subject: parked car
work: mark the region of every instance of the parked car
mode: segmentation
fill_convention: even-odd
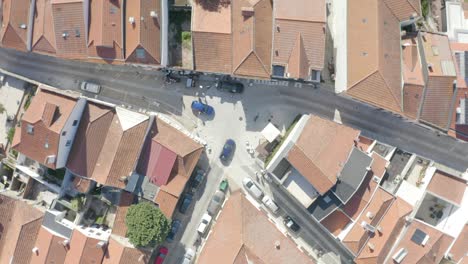
[[[208,206],[207,211],[209,215],[214,216],[216,215],[223,202],[225,198],[225,193],[219,190],[217,190],[211,200]]]
[[[206,175],[205,171],[201,169],[196,169],[192,174],[191,179],[191,183],[190,185],[192,189],[196,190],[205,177]]]
[[[161,247],[159,250],[158,254],[155,260],[154,264],[162,264],[169,251],[166,247]]]
[[[235,141],[231,139],[228,139],[225,143],[222,150],[220,155],[220,159],[223,161],[226,161],[231,158],[235,149]]]
[[[208,230],[208,226],[210,225],[212,218],[208,213],[205,213],[203,216],[201,221],[197,229],[197,232],[201,235],[203,236],[206,232]]]
[[[185,214],[187,210],[190,206],[191,203],[193,199],[193,195],[188,193],[186,193],[179,208],[179,212]]]
[[[171,224],[171,228],[169,234],[168,234],[166,239],[167,241],[172,242],[178,231],[181,225],[181,221],[177,219],[174,219]]]
[[[261,199],[263,195],[263,193],[261,190],[250,178],[247,177],[243,179],[243,184],[249,193],[256,199]]]
[[[100,93],[101,87],[100,85],[94,83],[83,81],[82,83],[81,81],[80,88],[81,90],[96,94]]]
[[[197,100],[194,100],[191,105],[191,108],[194,110],[206,115],[210,115],[214,114],[214,109],[213,107],[201,102]]]
[[[298,232],[300,230],[300,226],[289,216],[286,216],[283,222],[285,226],[294,232]]]
[[[270,196],[266,195],[265,195],[262,200],[262,203],[270,210],[274,213],[276,214],[279,210],[279,207],[277,205]]]
[[[240,82],[236,81],[218,81],[215,86],[219,90],[228,92],[233,93],[242,93],[244,89],[244,85]]]
[[[195,254],[194,250],[190,248],[187,248],[186,251],[185,255],[184,253],[184,258],[182,264],[191,264],[194,258]]]

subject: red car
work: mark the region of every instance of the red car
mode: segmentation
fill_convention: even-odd
[[[158,256],[156,258],[154,264],[162,264],[169,251],[166,247],[161,247],[159,250]]]

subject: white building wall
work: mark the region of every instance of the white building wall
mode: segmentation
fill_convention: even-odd
[[[331,28],[331,32],[334,43],[334,47],[336,51],[335,60],[335,93],[340,93],[346,91],[347,87],[347,20],[347,0],[334,0],[331,6],[333,14],[333,24]]]
[[[86,98],[79,98],[76,104],[62,130],[60,136],[58,154],[56,162],[56,168],[61,168],[65,167],[68,157],[70,151],[73,144],[73,141],[77,132],[80,120],[86,104]],[[69,140],[72,142],[69,146],[66,145]],[[76,120],[78,121],[74,127],[73,122]],[[67,133],[63,136],[63,131]]]

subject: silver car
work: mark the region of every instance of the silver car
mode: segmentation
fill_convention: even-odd
[[[250,178],[247,177],[243,179],[243,184],[247,190],[255,199],[259,200],[262,198],[263,194],[263,193],[261,190]]]
[[[187,248],[186,251],[185,255],[184,253],[184,258],[182,262],[182,264],[190,264],[192,263],[195,256],[195,253],[193,249],[189,248]]]
[[[219,190],[217,191],[216,191],[209,204],[207,210],[208,214],[214,217],[218,212],[218,211],[222,204],[225,198],[225,193]]]

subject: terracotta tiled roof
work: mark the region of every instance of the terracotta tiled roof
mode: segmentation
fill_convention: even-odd
[[[179,199],[179,196],[175,196],[161,189],[158,193],[156,197],[154,202],[158,205],[162,213],[168,218],[172,218],[173,213],[175,209]]]
[[[381,228],[383,232],[376,231],[376,234],[370,237],[355,260],[356,264],[382,263],[389,253],[393,245],[400,234],[402,229],[405,224],[405,217],[412,212],[412,206],[408,204],[399,198],[396,198],[378,224]],[[369,242],[373,246],[373,250],[369,246]]]
[[[56,45],[53,19],[52,10],[51,0],[37,0],[34,20],[34,24],[32,40],[32,52],[41,52],[55,54],[56,52]]]
[[[424,86],[418,85],[407,84],[405,83],[403,90],[404,90],[403,101],[404,114],[411,118],[416,119],[418,118],[419,113],[423,97],[424,90]]]
[[[233,49],[233,73],[237,75],[259,77],[268,78],[270,74],[271,55],[272,11],[272,2],[268,0],[258,0],[256,1],[242,0],[232,2],[232,25],[233,29],[232,33]]]
[[[55,235],[50,231],[46,228],[42,226],[39,231],[39,233],[35,242],[34,247],[38,247],[38,254],[32,253],[31,264],[56,263],[65,263],[65,258],[69,249],[62,243],[67,239],[60,236]]]
[[[345,228],[347,224],[351,222],[351,220],[343,211],[339,210],[336,210],[333,212],[321,221],[321,224],[326,227],[329,231],[331,233],[336,236],[338,236],[341,232]]]
[[[336,183],[337,176],[341,171],[349,156],[354,144],[354,140],[358,139],[360,131],[315,116],[311,116],[294,146],[289,153],[287,159],[314,187],[322,195],[327,191]]]
[[[384,0],[385,3],[395,16],[401,21],[409,20],[413,14],[419,15],[421,14],[420,1],[416,0],[402,0],[398,1],[392,0]]]
[[[232,37],[230,34],[192,31],[193,42],[194,64],[195,70],[202,71],[224,73],[228,74],[231,73],[232,65]]]
[[[73,180],[73,185],[77,191],[81,192],[82,193],[86,193],[89,189],[91,185],[92,182],[93,181],[88,178],[81,177],[79,176],[75,176],[75,177]]]
[[[468,223],[467,223],[459,235],[456,239],[454,243],[451,247],[449,251],[452,255],[455,262],[457,262],[463,259],[464,261],[468,261],[468,250],[466,246],[467,244],[468,246]],[[460,262],[463,263],[465,262]]]
[[[122,34],[123,30],[122,25],[122,0],[92,0],[90,4],[90,19],[88,45],[88,56],[93,57],[100,57],[106,59],[123,59],[123,51]]]
[[[87,21],[84,21],[84,13],[83,0],[51,0],[52,6],[52,12],[54,23],[54,27],[57,55],[61,57],[76,59],[87,57],[86,32],[85,28]]]
[[[0,241],[0,263],[10,263],[26,264],[30,262],[31,258],[31,253],[34,246],[34,242],[42,223],[43,213],[21,201],[15,200],[6,196],[0,195],[0,226],[2,227]]]
[[[46,163],[47,157],[53,155],[58,156],[60,135],[74,108],[77,100],[74,98],[66,96],[47,90],[40,89],[34,97],[29,107],[22,118],[21,129],[15,130],[20,136],[15,141],[13,148],[32,159],[37,161],[51,168],[55,168],[56,163]],[[28,133],[28,126],[33,126],[33,134]]]
[[[270,264],[281,263],[314,263],[309,257],[298,250],[296,245],[286,236],[285,236],[274,227],[263,212],[255,208],[239,191],[232,194],[225,204],[222,212],[213,227],[212,232],[198,258],[198,263],[208,264],[219,263],[220,258],[225,263],[246,263],[244,259],[255,260],[259,260],[254,263],[266,263]],[[275,242],[281,243],[279,249],[275,249]]]
[[[70,247],[68,251],[65,259],[65,263],[69,264],[76,263],[101,263],[103,258],[106,251],[106,246],[99,246],[98,244],[100,240],[87,236],[77,229],[75,229],[72,234],[70,243]]]
[[[438,170],[436,171],[427,187],[427,190],[456,204],[461,205],[464,194],[467,187],[467,182],[461,178],[448,174]]]
[[[27,38],[30,2],[29,0],[3,0],[3,21],[2,28],[0,32],[0,36],[2,45],[6,47],[13,48],[21,50],[27,50]]]
[[[161,60],[161,35],[160,31],[161,23],[161,12],[160,1],[144,0],[134,0],[126,2],[126,17],[125,21],[126,35],[126,61],[131,62],[140,63],[159,64]],[[133,17],[135,22],[133,24],[128,21]],[[155,17],[150,16],[154,11]]]
[[[127,227],[125,223],[125,220],[129,207],[133,204],[134,200],[134,195],[131,193],[125,191],[121,191],[121,193],[118,207],[115,216],[115,218],[112,229],[112,234],[119,235],[117,236],[126,237]]]
[[[373,174],[373,175],[377,176],[381,178],[384,176],[386,169],[389,164],[389,161],[388,161],[383,157],[379,154],[375,152],[372,153],[373,162],[371,166],[371,170]]]
[[[447,235],[425,223],[424,223],[419,220],[415,219],[403,233],[395,246],[393,251],[388,255],[391,257],[399,250],[402,248],[406,249],[408,253],[404,259],[400,262],[401,264],[426,263],[440,263],[445,253],[452,242],[453,242],[454,238]],[[425,245],[418,244],[411,240],[417,230],[424,233],[429,236],[429,238]],[[388,262],[393,264],[393,261]]]
[[[231,6],[230,1],[218,1],[218,6],[209,5],[209,3],[202,1],[195,1],[192,6],[193,11],[192,12],[193,19],[192,20],[192,31],[198,32],[217,33],[231,34],[232,29],[231,20]]]
[[[374,141],[373,139],[368,138],[361,135],[360,134],[357,148],[360,150],[364,152],[367,152]]]
[[[370,233],[363,228],[360,224],[364,221],[373,226],[376,227],[386,215],[388,210],[394,201],[396,199],[392,195],[380,188],[378,188],[375,192],[372,198],[367,206],[353,226],[342,242],[351,252],[357,256],[359,255],[361,251],[366,245],[366,243],[370,236]],[[367,212],[369,212],[373,215],[372,219],[368,218]],[[392,230],[384,228],[385,232],[389,232]],[[388,217],[395,217],[395,215]]]
[[[310,74],[310,69],[318,70],[322,70],[324,65],[325,43],[325,24],[326,20],[325,5],[325,1],[308,1],[300,0],[288,1],[283,0],[275,2],[275,23],[273,57],[273,64],[284,65],[291,78],[299,78],[306,79]]]
[[[404,15],[407,9],[412,8],[412,4],[406,0],[398,0],[388,4],[383,1],[364,0],[366,1],[349,1],[348,7],[348,93],[352,96],[377,106],[385,108],[398,113],[402,111],[401,87],[400,30],[399,23],[401,18],[397,15]],[[355,65],[361,65],[356,68]]]
[[[75,174],[86,177],[92,177],[96,164],[107,135],[111,123],[115,114],[115,112],[109,107],[88,101],[83,112],[76,136],[68,159],[67,168]]]
[[[354,195],[343,208],[343,211],[354,220],[359,216],[366,207],[371,200],[372,196],[374,192],[377,188],[378,184],[374,181],[372,179],[374,175],[372,172],[368,172],[363,182],[357,191]]]
[[[109,243],[107,252],[105,255],[102,264],[125,264],[130,263],[139,264],[148,263],[151,255],[151,252],[142,249],[138,249],[130,247],[127,247],[119,242],[111,236]]]

